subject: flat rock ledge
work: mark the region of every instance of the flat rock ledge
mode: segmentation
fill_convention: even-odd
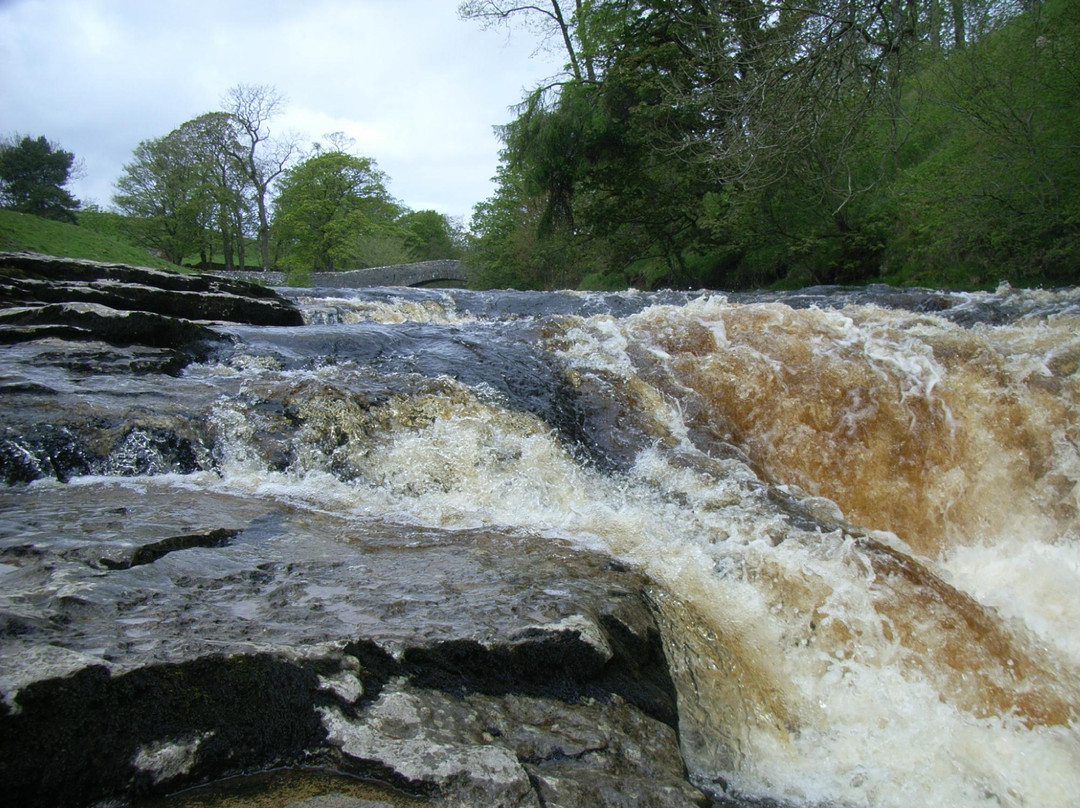
[[[194,351],[200,343],[223,339],[212,327],[222,323],[280,326],[302,325],[302,318],[297,308],[270,289],[248,281],[36,254],[0,252],[0,345],[52,338],[74,341],[100,341],[113,346],[143,346],[174,351],[179,356]]]
[[[50,483],[0,491],[0,777],[8,802],[28,808],[125,804],[234,776],[282,767],[319,767],[380,782],[432,804],[451,806],[722,806],[689,781],[679,752],[675,695],[651,603],[652,581],[602,555],[537,537],[489,531],[441,531],[356,523],[223,493],[185,492],[181,481]]]

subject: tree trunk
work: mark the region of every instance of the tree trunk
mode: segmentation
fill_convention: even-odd
[[[595,83],[597,79],[594,64],[594,44],[591,40],[586,20],[586,14],[582,0],[576,0],[576,14],[578,29],[578,38],[581,48],[581,57],[585,64],[585,71],[588,81]]]
[[[579,81],[583,79],[579,62],[573,43],[568,25],[565,20],[558,0],[551,0],[553,12],[553,16],[559,27],[565,47],[569,57],[571,69],[574,78]]]
[[[234,252],[232,228],[230,224],[228,211],[222,205],[219,217],[219,226],[222,242],[222,250],[224,269],[229,272],[234,269]]]
[[[940,0],[928,0],[926,16],[927,18],[927,30],[932,51],[936,53],[941,50],[941,15]]]
[[[258,186],[256,198],[259,221],[257,237],[260,257],[261,268],[263,272],[269,271],[270,265],[269,237],[270,233],[265,200],[267,190],[266,186]]]
[[[966,43],[966,23],[964,13],[964,0],[951,0],[951,6],[953,22],[954,43],[957,48],[963,47]]]

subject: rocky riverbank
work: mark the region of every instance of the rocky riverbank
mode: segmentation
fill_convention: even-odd
[[[181,409],[151,394],[228,336],[228,324],[297,325],[301,317],[290,304],[259,285],[14,253],[0,258],[0,338],[9,352],[0,386],[5,423],[0,460],[7,486],[0,489],[0,772],[7,800],[21,806],[119,805],[230,777],[282,767],[315,766],[381,782],[434,804],[470,806],[702,806],[717,803],[689,782],[678,746],[676,699],[655,614],[653,581],[605,556],[532,535],[486,530],[405,529],[296,508],[273,498],[250,498],[187,483],[193,474],[213,479],[213,463],[199,455],[201,418],[217,392],[194,392]],[[134,379],[141,385],[138,402],[124,394]]]
[[[95,341],[114,347],[143,346],[161,351],[164,370],[178,371],[186,359],[197,353],[201,343],[222,338],[210,326],[220,322],[283,326],[303,324],[297,310],[270,290],[252,282],[202,275],[176,273],[148,268],[10,252],[0,254],[0,344],[12,344],[51,338],[79,342]]]

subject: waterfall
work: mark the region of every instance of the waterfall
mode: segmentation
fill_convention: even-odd
[[[60,418],[84,458],[69,484],[89,486],[148,474],[189,492],[287,503],[292,508],[401,529],[462,530],[493,527],[602,552],[647,574],[678,699],[680,745],[693,781],[703,788],[798,805],[905,806],[1078,805],[1080,765],[1080,293],[1000,289],[992,294],[913,293],[871,288],[766,295],[525,293],[452,290],[284,290],[304,312],[305,326],[222,326],[229,340],[164,384],[135,376],[121,399],[114,380],[87,374],[62,384],[39,366],[26,381],[64,390],[53,411],[96,412],[98,419]],[[14,428],[6,440],[44,468],[43,442]]]

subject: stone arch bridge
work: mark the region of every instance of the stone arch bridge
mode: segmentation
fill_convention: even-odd
[[[315,286],[354,288],[386,286],[464,285],[467,280],[467,275],[460,260],[435,260],[420,262],[329,273],[312,273],[309,284]]]
[[[387,286],[466,286],[468,276],[460,260],[435,260],[345,271],[313,273],[305,285],[313,287],[344,288],[357,288]],[[218,274],[257,280],[272,285],[282,286],[287,284],[285,273],[249,271],[225,273],[219,270]]]

